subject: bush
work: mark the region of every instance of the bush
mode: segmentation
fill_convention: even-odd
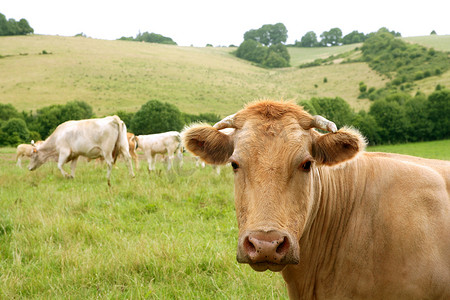
[[[7,145],[16,146],[21,143],[30,143],[30,133],[24,120],[19,118],[12,118],[5,122],[4,122],[1,128],[0,144]]]
[[[450,138],[450,89],[444,89],[433,92],[428,98],[428,102],[429,120],[433,125],[433,129],[431,134],[433,139],[446,139]]]
[[[169,103],[163,103],[157,100],[151,100],[141,106],[140,110],[135,113],[131,121],[131,129],[133,133],[137,135],[150,134],[172,131],[180,131],[184,125],[182,120],[181,113],[177,107]]]
[[[404,142],[408,141],[407,132],[407,121],[404,108],[400,104],[395,101],[389,102],[383,99],[377,100],[370,106],[369,114],[374,117],[380,129],[379,133],[382,141],[385,143],[395,143]]]

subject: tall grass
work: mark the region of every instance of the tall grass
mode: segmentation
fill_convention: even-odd
[[[233,201],[232,172],[224,168],[219,176],[211,167],[197,169],[194,163],[189,161],[182,167],[168,173],[161,164],[156,172],[149,174],[144,163],[134,179],[129,178],[125,165],[122,161],[112,172],[112,187],[108,188],[106,181],[106,166],[93,163],[80,162],[74,180],[63,179],[54,162],[47,164],[33,172],[16,167],[13,160],[14,148],[1,148],[0,157],[0,299],[20,298],[61,299],[109,298],[118,299],[226,299],[235,298],[256,299],[265,298],[279,299],[287,297],[283,280],[278,273],[255,273],[248,265],[239,265],[235,259],[237,236],[237,228]]]

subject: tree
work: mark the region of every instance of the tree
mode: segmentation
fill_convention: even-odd
[[[0,120],[8,121],[10,118],[18,118],[21,116],[20,114],[12,104],[1,104],[0,102]]]
[[[23,19],[22,19],[18,22],[17,22],[13,19],[6,20],[6,16],[0,13],[0,36],[22,35],[33,33],[34,31],[30,26],[27,20]]]
[[[366,138],[369,145],[381,144],[382,140],[379,134],[379,128],[377,123],[374,117],[368,114],[363,110],[353,115],[353,120],[352,118],[351,124],[361,132]]]
[[[406,101],[404,105],[407,122],[407,134],[411,142],[430,140],[433,128],[433,122],[429,118],[428,101],[427,97],[423,94],[419,94],[412,98]]]
[[[347,125],[351,125],[352,119],[354,113],[349,104],[343,99],[339,97],[333,98],[329,98],[326,97],[322,98],[313,98],[310,100],[313,107],[316,113],[334,122],[339,127]]]
[[[316,33],[312,31],[308,31],[301,39],[300,44],[301,47],[316,47],[320,44],[318,42]]]
[[[321,42],[320,42],[322,46],[336,46],[341,44],[342,40],[342,31],[338,28],[333,28],[329,30],[331,31],[324,31],[320,36],[321,38]]]
[[[347,44],[361,43],[365,41],[366,37],[364,33],[361,33],[355,30],[350,33],[346,35],[342,38],[342,42],[344,45]]]
[[[435,139],[446,139],[450,138],[450,89],[441,90],[435,91],[428,97],[428,105],[429,119],[433,124],[432,137]]]
[[[2,125],[1,129],[0,144],[7,145],[15,146],[21,143],[29,143],[30,133],[24,120],[19,118],[11,118]]]
[[[180,131],[184,125],[181,117],[181,113],[177,107],[169,103],[163,103],[157,100],[150,100],[141,107],[139,111],[136,112],[131,121],[131,129],[133,133],[137,135],[158,133],[170,131]]]
[[[405,111],[403,107],[398,103],[394,101],[389,102],[383,99],[375,101],[370,107],[369,114],[374,117],[377,123],[380,128],[380,136],[383,142],[392,143],[404,142],[408,141],[407,132],[407,120],[405,116]]]
[[[176,45],[178,44],[171,39],[171,38],[163,36],[160,34],[145,32],[141,34],[141,33],[138,34],[135,40],[137,41],[141,41],[151,43],[168,44],[172,45]]]
[[[61,122],[64,122],[70,120],[74,120],[89,119],[93,117],[94,116],[92,107],[90,105],[83,101],[70,101],[72,102],[67,102],[65,105],[61,107]]]
[[[250,40],[246,40],[242,43],[241,44],[236,51],[236,56],[243,59],[258,63],[262,63],[265,58],[266,58],[268,50],[267,47],[265,47],[260,43],[252,39],[248,39]]]
[[[285,43],[287,39],[287,30],[284,24],[280,23],[275,24],[267,24],[258,29],[252,29],[248,31],[244,34],[244,41],[253,40],[266,46],[269,46],[273,44]]]

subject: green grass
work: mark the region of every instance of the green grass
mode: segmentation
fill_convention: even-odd
[[[406,41],[423,45],[423,46],[436,49],[436,50],[445,51],[450,51],[450,35],[431,35],[427,36],[410,37],[402,38]]]
[[[443,140],[439,141],[423,142],[403,144],[390,145],[374,146],[368,147],[367,151],[376,152],[390,152],[394,153],[405,154],[427,158],[436,159],[450,160],[450,140]]]
[[[187,161],[184,167],[173,172],[167,172],[160,163],[158,172],[149,174],[143,161],[135,179],[129,179],[125,164],[121,160],[112,172],[112,187],[108,188],[105,177],[106,166],[80,162],[74,180],[64,179],[54,163],[49,163],[33,172],[15,166],[13,148],[0,148],[0,299],[24,298],[29,299],[84,299],[91,298],[114,299],[262,299],[283,299],[287,297],[285,286],[280,274],[270,272],[256,273],[247,265],[237,264],[235,257],[238,232],[234,209],[232,172],[226,167],[219,176],[211,167],[197,169],[192,161]]]
[[[0,59],[0,103],[13,103],[16,109],[29,111],[53,104],[63,104],[69,101],[81,100],[90,104],[98,116],[114,113],[120,110],[135,112],[148,100],[155,99],[174,104],[186,113],[217,113],[223,116],[234,113],[241,108],[243,104],[260,98],[301,100],[313,97],[333,97],[340,96],[357,109],[367,108],[370,102],[366,100],[357,99],[359,94],[358,83],[363,80],[368,86],[381,87],[385,84],[384,78],[374,72],[364,63],[348,65],[334,65],[301,70],[296,66],[297,62],[311,60],[347,49],[338,47],[307,49],[290,49],[293,59],[293,67],[282,69],[264,69],[253,65],[230,54],[231,48],[204,48],[169,46],[165,45],[122,41],[109,41],[78,37],[40,36],[32,36],[0,37],[0,55],[6,56]],[[323,83],[324,76],[328,78],[328,83]],[[42,54],[43,50],[50,54]]]
[[[130,179],[124,161],[119,161],[112,172],[112,187],[108,188],[106,181],[106,165],[79,161],[75,179],[64,179],[54,163],[48,163],[33,172],[15,167],[15,148],[0,148],[0,299],[179,299],[286,299],[287,294],[284,282],[279,273],[253,271],[248,265],[238,264],[235,259],[238,231],[234,209],[233,192],[233,174],[229,168],[223,168],[219,176],[211,167],[199,168],[187,156],[184,166],[168,173],[160,162],[156,172],[149,174],[143,160],[134,180]],[[450,160],[450,140],[379,147],[369,147],[368,151],[388,151]]]

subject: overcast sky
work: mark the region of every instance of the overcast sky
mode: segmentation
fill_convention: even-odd
[[[135,37],[139,32],[154,32],[173,39],[179,46],[204,46],[208,44],[219,46],[239,45],[243,40],[243,35],[247,30],[260,28],[264,24],[284,23],[288,31],[288,43],[293,43],[309,31],[314,31],[319,38],[321,33],[336,27],[340,28],[344,36],[354,30],[366,33],[374,32],[383,27],[400,32],[403,37],[429,35],[433,29],[440,35],[450,35],[450,0],[411,1],[401,0],[313,0],[306,1],[298,0],[228,0],[224,1],[206,0],[121,0],[0,0],[0,12],[8,19],[12,18],[18,21],[22,18],[26,19],[37,34],[71,36],[84,32],[88,37],[113,40],[125,36]]]

